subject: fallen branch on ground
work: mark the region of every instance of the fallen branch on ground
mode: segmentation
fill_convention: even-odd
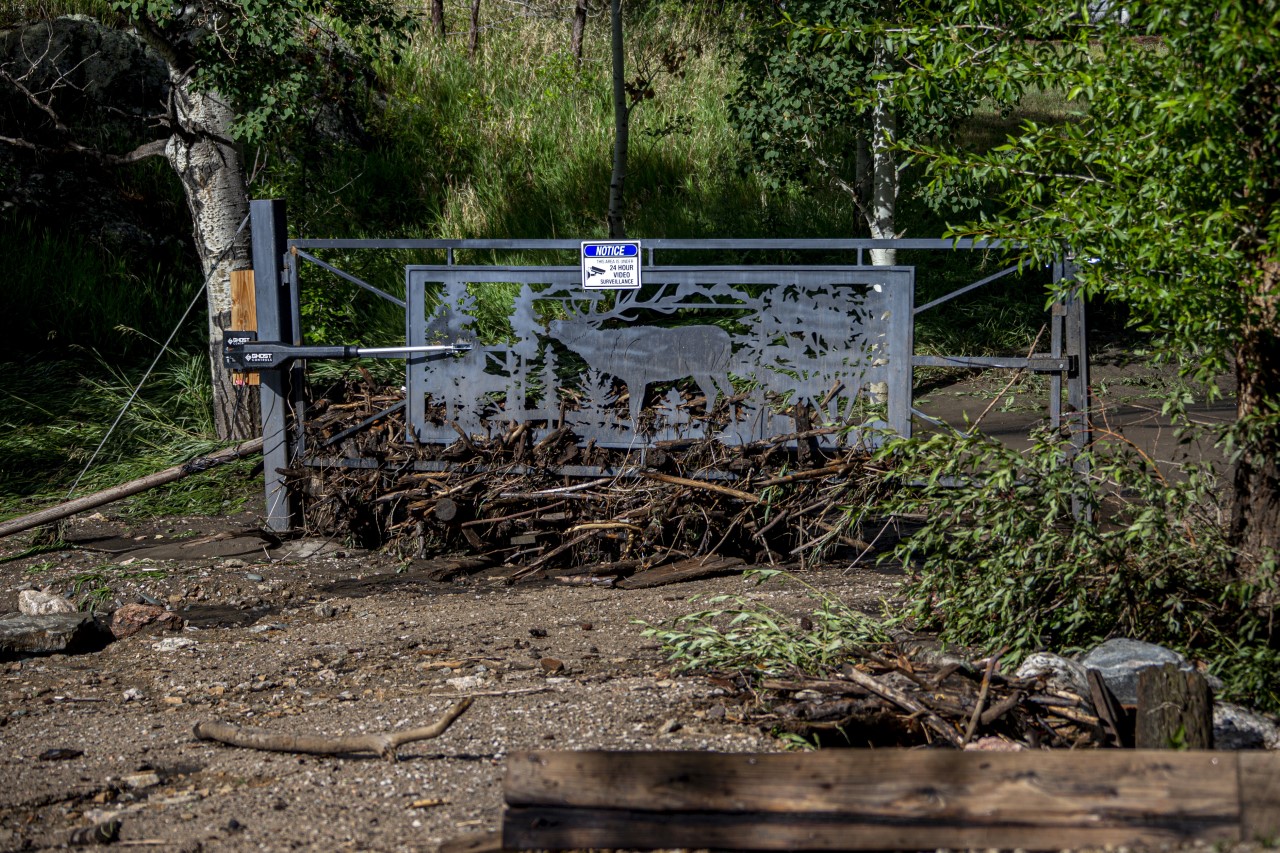
[[[329,755],[376,753],[392,762],[396,760],[398,747],[404,744],[439,737],[472,705],[473,699],[468,697],[455,704],[441,719],[429,726],[394,732],[332,738],[320,736],[284,734],[243,728],[217,721],[198,723],[193,732],[198,739],[215,741],[238,747],[269,751]]]

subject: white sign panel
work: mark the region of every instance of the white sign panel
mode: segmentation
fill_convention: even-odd
[[[592,241],[581,243],[581,264],[583,288],[590,290],[619,290],[640,288],[641,279],[641,257],[639,241]]]

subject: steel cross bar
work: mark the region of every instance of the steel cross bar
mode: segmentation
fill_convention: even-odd
[[[994,281],[1016,271],[1019,265],[1012,265],[978,281],[958,289],[923,305],[915,308],[913,314],[917,315]]]
[[[916,367],[955,367],[979,369],[1025,369],[1038,373],[1069,373],[1075,370],[1076,357],[1058,357],[1037,354],[1030,357],[977,357],[912,355],[912,365]]]
[[[376,287],[301,250],[294,246],[293,250],[296,255],[378,296],[383,299],[392,303],[403,309],[406,305],[405,301],[398,298]]]

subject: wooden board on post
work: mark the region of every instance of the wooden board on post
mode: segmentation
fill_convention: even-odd
[[[1057,849],[1090,846],[1141,846],[1232,841],[1276,825],[1274,791],[1245,803],[1244,781],[1280,772],[1280,755],[1129,750],[990,752],[873,750],[832,750],[814,754],[752,754],[600,752],[525,752],[508,757],[503,844],[505,849],[664,848],[668,847],[791,850],[935,849],[940,847]]]
[[[239,331],[257,331],[257,317],[254,273],[252,269],[232,271],[230,278],[232,295],[231,322],[230,328]],[[260,385],[260,376],[256,371],[237,375],[235,379],[236,384],[255,386]]]

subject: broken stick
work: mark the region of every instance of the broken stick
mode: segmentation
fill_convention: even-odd
[[[286,734],[243,728],[219,721],[198,723],[193,732],[198,739],[215,741],[239,747],[269,751],[329,755],[375,753],[392,762],[396,760],[398,747],[404,744],[439,737],[472,705],[473,697],[467,697],[458,702],[436,722],[429,726],[394,732],[332,738],[319,736]]]

